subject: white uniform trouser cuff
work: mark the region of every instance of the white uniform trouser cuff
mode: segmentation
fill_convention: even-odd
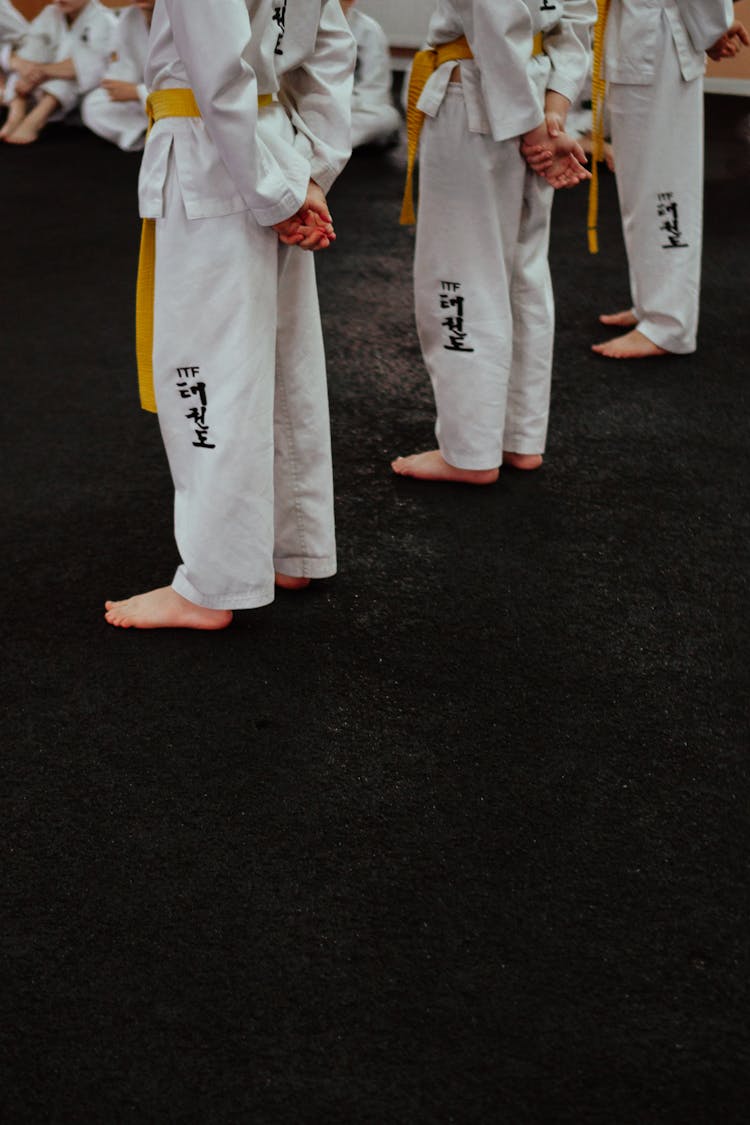
[[[661,327],[651,322],[647,317],[637,324],[637,330],[655,345],[673,354],[691,354],[697,350],[697,338],[694,332],[686,336],[684,331],[677,330],[673,327]]]
[[[489,470],[498,467],[500,463],[500,457],[483,456],[469,453],[464,454],[459,451],[454,451],[439,442],[440,453],[446,462],[455,468],[469,470]]]
[[[280,573],[292,577],[319,579],[329,578],[336,574],[337,566],[335,556],[321,558],[299,557],[274,557],[274,569]]]
[[[195,588],[185,576],[179,568],[176,573],[171,586],[176,592],[189,601],[205,608],[227,610],[251,609],[258,608],[270,604],[274,599],[275,589],[273,581],[230,594],[217,595],[205,594]]]
[[[520,437],[516,438],[511,435],[506,435],[504,439],[504,453],[516,453],[526,455],[542,455],[545,451],[546,443],[538,440]]]

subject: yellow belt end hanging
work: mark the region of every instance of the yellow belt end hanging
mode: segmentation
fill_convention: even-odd
[[[157,413],[154,384],[153,361],[155,257],[156,228],[154,219],[144,219],[142,225],[136,294],[136,351],[140,404],[145,411]],[[171,88],[151,92],[147,99],[146,108],[150,130],[154,122],[165,117],[200,117],[200,111],[192,90],[185,88]]]
[[[140,402],[143,409],[153,413],[157,412],[155,396],[153,370],[154,277],[155,273],[155,221],[151,219],[143,219],[136,296],[136,353]]]
[[[592,155],[592,173],[589,185],[588,214],[587,226],[588,232],[588,249],[591,254],[599,253],[598,236],[598,203],[599,199],[598,162],[596,158],[595,146]]]
[[[588,249],[591,254],[599,253],[598,234],[599,177],[599,165],[604,155],[604,105],[606,93],[606,83],[603,77],[603,63],[604,43],[610,0],[597,0],[597,18],[593,38],[592,89],[592,133],[591,178],[589,186],[588,215]]]
[[[404,226],[413,225],[416,223],[416,218],[413,195],[413,171],[413,164],[408,170],[399,223]]]
[[[437,68],[447,62],[455,62],[473,58],[467,39],[463,36],[451,42],[417,52],[413,60],[408,92],[406,117],[408,154],[407,159],[407,175],[400,220],[401,225],[414,225],[416,221],[413,191],[414,170],[422,127],[425,119],[425,114],[416,107],[429,78]]]

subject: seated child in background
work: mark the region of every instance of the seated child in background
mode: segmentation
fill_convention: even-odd
[[[102,78],[111,54],[118,18],[96,0],[53,0],[32,22],[18,52],[12,54],[8,64],[13,73],[7,84],[4,99],[9,106],[8,118],[0,133],[0,138],[11,144],[32,144],[50,119],[64,117],[78,106],[84,93],[98,85]]]
[[[99,87],[86,94],[81,105],[81,114],[84,124],[99,136],[116,144],[125,151],[137,151],[144,147],[147,120],[145,105],[148,92],[144,83],[144,70],[148,47],[149,33],[155,0],[133,0],[132,5],[121,13],[116,30],[112,56],[104,79]]]
[[[367,144],[387,144],[398,132],[401,122],[401,118],[391,99],[391,73],[389,47],[386,35],[378,23],[370,17],[354,9],[355,0],[341,0],[341,5],[345,13],[357,45],[357,57],[352,104],[352,148]]]
[[[12,55],[22,40],[28,29],[28,22],[9,0],[0,0],[0,95],[4,90],[6,77],[11,70],[10,62]]]

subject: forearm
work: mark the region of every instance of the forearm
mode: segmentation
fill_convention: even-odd
[[[730,27],[733,17],[733,5],[730,0],[676,0],[678,10],[692,42],[697,50],[708,50]]]
[[[557,118],[562,128],[564,128],[571,102],[567,97],[553,90],[547,90],[545,96],[545,117],[553,116]]]
[[[327,0],[321,9],[321,17],[313,54],[303,65],[280,76],[282,92],[297,132],[295,146],[299,152],[309,157],[312,176],[327,193],[350,157],[350,134],[353,73],[356,59],[356,44],[337,0]]]
[[[554,91],[562,95],[570,102],[575,101],[585,83],[591,55],[592,35],[597,16],[597,6],[595,0],[564,0],[562,19],[544,35],[544,49],[551,65],[547,85],[548,91]]]
[[[75,80],[77,76],[75,66],[71,57],[58,62],[41,64],[45,79],[60,79]]]

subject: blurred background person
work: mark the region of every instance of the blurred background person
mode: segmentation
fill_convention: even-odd
[[[385,145],[397,142],[401,118],[393,103],[391,95],[391,65],[388,41],[385,33],[376,20],[356,9],[354,0],[339,0],[357,44],[357,57],[352,104],[352,148],[368,144]]]
[[[148,48],[149,33],[155,0],[133,0],[132,5],[121,13],[118,23],[111,60],[101,85],[84,97],[81,107],[81,114],[84,124],[95,133],[126,151],[135,151],[143,149],[147,124],[146,108],[147,89],[144,83],[144,71]]]

